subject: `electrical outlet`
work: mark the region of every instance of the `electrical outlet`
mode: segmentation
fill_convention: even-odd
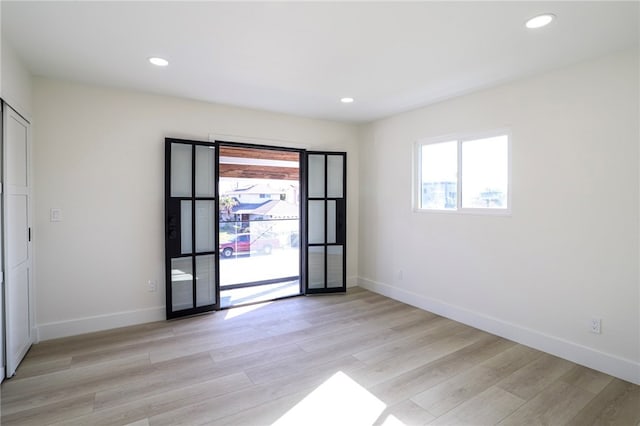
[[[61,209],[57,208],[51,208],[50,211],[50,221],[53,222],[58,222],[62,221],[62,213]]]
[[[148,280],[148,291],[151,292],[156,292],[157,290],[157,281],[155,280]]]
[[[600,334],[601,334],[601,319],[597,318],[592,318],[590,324],[590,329],[591,333]]]

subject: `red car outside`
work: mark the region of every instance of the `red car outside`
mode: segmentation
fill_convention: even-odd
[[[280,246],[278,239],[262,235],[252,240],[251,234],[238,234],[229,241],[228,242],[220,243],[219,248],[222,257],[228,258],[235,254],[257,252],[267,254],[271,254],[272,250]]]

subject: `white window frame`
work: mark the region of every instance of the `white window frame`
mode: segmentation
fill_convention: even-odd
[[[415,143],[413,153],[413,198],[412,203],[414,212],[423,213],[450,214],[467,214],[501,216],[512,216],[512,136],[509,129],[505,128],[490,131],[447,135],[431,138],[426,138],[420,139]],[[489,138],[499,136],[507,136],[507,163],[508,161],[507,191],[506,198],[507,204],[506,208],[466,208],[462,207],[462,181],[461,177],[462,163],[462,144],[465,142]],[[435,144],[446,142],[457,142],[457,184],[456,209],[443,209],[421,208],[422,196],[422,147],[426,145]]]

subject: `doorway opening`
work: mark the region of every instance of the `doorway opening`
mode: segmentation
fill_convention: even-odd
[[[221,143],[219,147],[219,239],[220,307],[225,308],[303,294],[300,282],[301,258],[300,254],[301,216],[300,169],[301,151],[253,147]]]
[[[218,310],[222,308],[304,294],[346,293],[346,153],[241,144],[220,141],[210,142],[165,138],[165,261],[166,317],[171,319]]]

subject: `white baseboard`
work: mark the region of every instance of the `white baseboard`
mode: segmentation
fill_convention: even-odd
[[[38,325],[37,330],[37,340],[42,341],[105,330],[163,320],[165,319],[165,306],[150,308],[132,311],[128,311],[82,318],[65,321],[47,323]]]
[[[550,335],[477,312],[432,299],[382,283],[360,277],[358,281],[360,286],[371,291],[419,308],[491,333],[519,343],[551,354],[636,384],[640,384],[640,363],[609,354],[554,336]]]
[[[157,321],[161,321],[165,319],[165,306],[153,308],[87,317],[65,321],[47,323],[38,325],[35,335],[36,342],[71,336],[93,332]],[[358,286],[358,278],[355,276],[347,277],[347,288]]]

